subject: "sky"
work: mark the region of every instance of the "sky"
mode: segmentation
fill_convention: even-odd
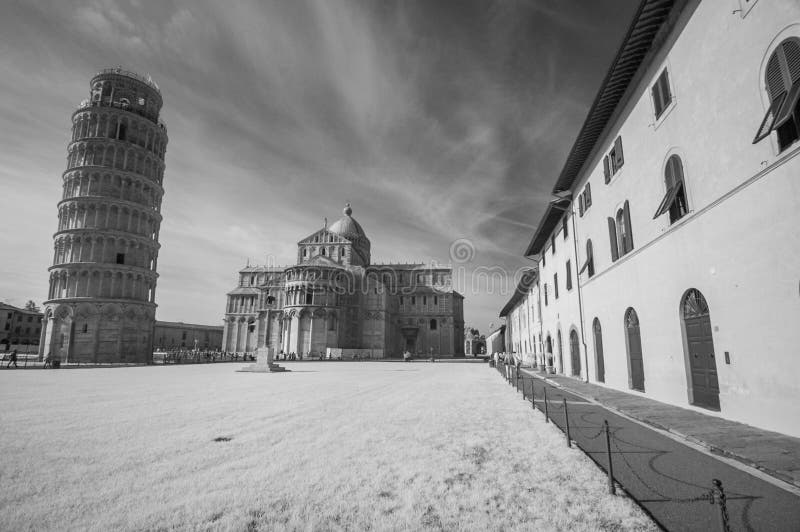
[[[0,151],[0,301],[22,306],[29,298],[40,304],[46,299],[56,225],[72,112],[89,94],[89,80],[99,69],[118,66],[150,76],[160,86],[164,102],[161,115],[168,128],[156,301],[158,320],[220,325],[227,294],[237,284],[237,271],[247,264],[294,264],[298,241],[340,217],[346,201],[372,243],[372,261],[453,264],[455,289],[465,296],[465,324],[485,332],[503,322],[497,317],[529,262],[522,256],[548,201],[554,183],[637,6],[636,0],[252,0],[106,0],[0,1]],[[491,282],[476,273],[492,271]]]

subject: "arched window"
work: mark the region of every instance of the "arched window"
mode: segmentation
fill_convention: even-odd
[[[666,192],[653,218],[654,219],[660,216],[669,211],[671,224],[683,217],[687,212],[687,205],[682,163],[680,159],[677,155],[672,155],[667,162],[665,170],[665,184]]]
[[[630,220],[630,209],[628,200],[626,200],[622,208],[618,210],[614,218],[608,216],[608,226],[611,249],[612,261],[616,261],[620,257],[633,250],[633,245],[632,230]]]
[[[430,330],[437,330],[437,320],[435,319],[431,319],[430,322]]]
[[[800,138],[800,39],[792,37],[780,43],[768,60],[765,76],[765,81],[770,103],[769,109],[763,119],[753,142],[754,144],[767,137],[774,130],[777,134],[777,138],[780,152],[784,150]]]

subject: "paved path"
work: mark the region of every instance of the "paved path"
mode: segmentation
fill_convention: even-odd
[[[536,409],[544,410],[544,389],[547,388],[548,410],[553,422],[561,428],[565,425],[563,402],[566,398],[571,430],[571,439],[605,471],[608,465],[605,438],[602,428],[604,419],[608,421],[611,431],[612,460],[615,480],[663,527],[669,530],[720,530],[719,507],[711,504],[707,497],[713,479],[720,479],[726,494],[731,530],[774,531],[800,531],[800,497],[745,472],[707,454],[618,414],[565,389],[553,386],[537,376],[525,374],[520,385],[528,402],[533,384]]]
[[[640,395],[628,393],[564,376],[524,370],[528,374],[535,375],[572,392],[599,402],[605,406],[705,447],[711,451],[732,458],[800,488],[800,439],[688,409],[666,404]]]

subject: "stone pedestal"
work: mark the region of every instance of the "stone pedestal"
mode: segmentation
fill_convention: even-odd
[[[271,348],[262,347],[257,349],[257,359],[256,363],[244,368],[238,371],[245,372],[260,372],[264,373],[271,372],[284,372],[289,370],[273,362],[273,354],[274,350]]]

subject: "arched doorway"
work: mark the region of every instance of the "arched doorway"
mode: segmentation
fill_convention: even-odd
[[[716,410],[720,410],[718,376],[714,351],[713,340],[709,309],[706,301],[702,293],[695,289],[690,289],[684,297],[681,303],[682,318],[686,337],[687,356],[689,361],[689,372],[691,396],[690,401],[693,405]]]
[[[562,374],[564,372],[563,355],[563,344],[562,337],[560,329],[557,332],[557,338],[558,356],[559,370]]]
[[[570,331],[570,342],[571,364],[571,371],[573,376],[581,377],[581,372],[580,349],[578,335],[574,329]]]
[[[604,382],[604,360],[603,353],[602,334],[601,325],[598,318],[595,318],[593,322],[594,345],[595,349],[596,365],[596,377],[598,382]]]
[[[553,367],[553,351],[552,338],[548,332],[545,343],[546,357],[546,365],[549,367]]]
[[[629,385],[632,389],[645,392],[644,377],[642,348],[638,316],[633,308],[629,308],[626,312],[625,317],[625,322],[627,337],[627,345],[629,368]]]

